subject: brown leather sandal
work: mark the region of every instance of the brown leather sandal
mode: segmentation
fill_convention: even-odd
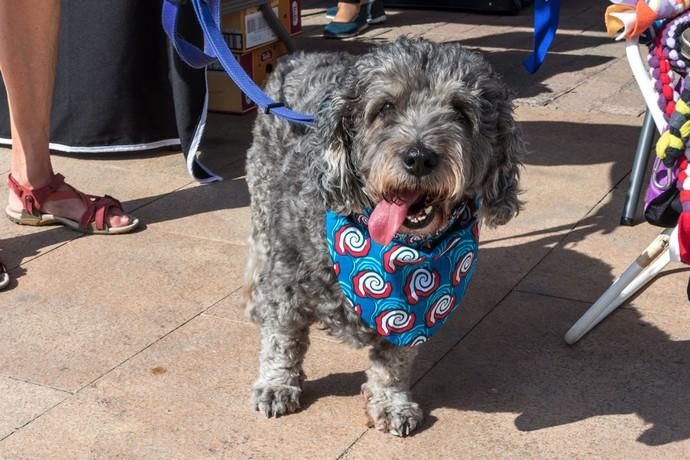
[[[121,203],[117,200],[109,196],[99,197],[85,194],[65,183],[64,178],[61,174],[55,174],[48,185],[32,190],[20,185],[10,174],[8,178],[8,186],[22,201],[23,208],[20,212],[7,207],[6,213],[10,220],[20,225],[38,226],[49,225],[64,225],[82,233],[95,234],[120,234],[132,232],[139,224],[139,220],[131,217],[128,225],[117,227],[110,227],[107,223],[108,212],[112,207],[124,212]],[[79,198],[87,208],[78,221],[44,212],[41,210],[42,204],[48,201],[54,201]],[[59,190],[63,185],[67,186],[68,190]]]

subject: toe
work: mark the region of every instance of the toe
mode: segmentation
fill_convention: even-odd
[[[112,216],[110,220],[110,226],[115,228],[122,227],[126,226],[130,224],[130,218],[127,216]]]
[[[277,386],[272,386],[261,383],[254,386],[252,397],[255,409],[268,417],[277,417],[295,412],[300,409],[300,404],[299,399],[302,390],[298,387],[281,385]]]
[[[131,217],[123,213],[123,211],[119,209],[111,209],[109,214],[108,223],[109,227],[116,228],[123,227],[129,225],[132,221]]]

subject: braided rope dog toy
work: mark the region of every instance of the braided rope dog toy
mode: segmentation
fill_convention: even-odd
[[[673,111],[669,114],[667,110],[670,105],[664,92],[663,96],[664,100],[659,103],[666,103],[665,108],[668,124],[668,128],[661,136],[656,146],[656,152],[657,156],[667,168],[678,167],[678,174],[676,184],[682,209],[677,222],[677,233],[678,251],[681,261],[690,265],[690,164],[688,160],[690,156],[690,150],[687,146],[690,142],[690,81],[682,52],[682,39],[681,35],[690,25],[690,20],[684,13],[685,21],[677,21],[675,27],[666,27],[660,35],[661,39],[656,41],[654,45],[661,45],[654,49],[654,56],[663,56],[665,60],[659,59],[659,79],[663,87],[665,79],[661,79],[662,63],[667,62],[670,70],[686,76],[678,84],[683,88],[673,106]],[[664,48],[663,54],[658,52],[660,48]],[[675,64],[671,70],[671,61]],[[679,61],[684,64],[678,66]]]
[[[668,120],[669,124],[669,129],[663,133],[656,146],[656,151],[657,157],[663,160],[665,166],[669,167],[673,167],[676,163],[684,154],[690,138],[690,105],[687,104],[690,100],[690,81],[686,80],[685,88],[676,102],[674,111]]]
[[[673,114],[675,107],[675,102],[679,97],[674,80],[674,75],[687,75],[688,65],[685,61],[681,49],[682,42],[681,35],[690,24],[690,12],[686,12],[665,22],[659,30],[657,35],[649,46],[648,64],[651,78],[654,83],[654,88],[659,95],[658,105],[667,118]]]
[[[668,21],[663,25],[654,41],[650,46],[648,58],[651,79],[653,80],[655,89],[659,95],[658,104],[664,114],[670,128],[663,133],[656,146],[657,157],[661,159],[667,167],[673,167],[684,152],[690,133],[690,93],[688,89],[690,82],[687,78],[688,70],[688,65],[685,61],[682,51],[682,34],[690,25],[690,12],[686,12],[678,17]],[[674,74],[686,77],[685,81],[680,79],[674,86]],[[678,87],[682,88],[682,95],[677,91]]]

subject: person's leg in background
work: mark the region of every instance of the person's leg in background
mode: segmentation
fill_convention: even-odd
[[[360,4],[360,0],[340,0],[337,5],[337,12],[333,20],[333,21],[343,23],[347,23],[351,22],[359,15],[361,7]]]
[[[38,189],[48,184],[53,176],[49,150],[50,115],[55,75],[60,14],[60,0],[36,0],[4,1],[0,3],[0,70],[6,88],[11,121],[12,149],[11,175],[19,184],[30,189]],[[86,209],[86,205],[78,198],[63,200],[46,201],[43,211],[78,220]],[[112,207],[108,224],[114,228],[128,225],[131,219]],[[10,193],[10,207],[21,210],[21,203],[16,195]]]
[[[328,38],[345,38],[354,36],[360,33],[370,24],[375,24],[385,22],[386,18],[383,6],[383,0],[340,0],[336,7],[327,9],[326,14],[327,18],[333,20],[324,27],[324,36]]]
[[[386,22],[387,18],[385,14],[384,0],[373,0],[371,3],[371,7],[369,13],[367,17],[367,22],[370,24],[378,24]],[[326,18],[327,19],[332,21],[335,17],[338,11],[338,5],[331,7],[327,8],[325,12]]]
[[[28,190],[37,190],[49,185],[54,178],[49,149],[50,117],[56,65],[60,14],[60,0],[26,0],[16,1],[0,0],[0,71],[5,85],[10,113],[12,143],[11,166],[11,176],[18,185]],[[89,204],[67,185],[61,185],[53,200],[47,194],[38,211],[70,219],[79,222]],[[130,226],[135,220],[125,215],[118,207],[108,206],[106,223],[109,228],[122,228]],[[9,209],[21,211],[25,203],[10,189]]]

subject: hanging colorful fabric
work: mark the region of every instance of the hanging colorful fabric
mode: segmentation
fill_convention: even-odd
[[[658,159],[662,161],[666,167],[675,169],[677,173],[676,185],[675,190],[669,190],[669,195],[673,194],[680,203],[679,209],[674,209],[674,200],[667,204],[671,209],[667,214],[677,214],[676,228],[670,240],[670,247],[672,259],[683,263],[690,264],[690,183],[688,171],[688,143],[690,139],[690,83],[686,77],[684,88],[675,104],[675,109],[669,118],[669,129],[662,135],[657,143],[656,150]],[[649,207],[653,207],[656,203],[652,202]],[[647,217],[649,208],[644,212]]]
[[[683,33],[690,24],[690,12],[686,11],[676,17],[668,20],[658,26],[654,38],[649,44],[648,61],[651,79],[658,97],[658,106],[662,111],[670,129],[663,133],[656,147],[657,154],[644,203],[644,214],[647,221],[652,224],[664,227],[673,227],[678,221],[681,212],[680,191],[676,186],[679,169],[677,160],[684,155],[690,127],[688,120],[690,113],[687,103],[690,97],[688,90],[688,81],[681,78],[687,75],[688,65],[683,50]]]
[[[636,37],[644,33],[656,20],[664,20],[676,17],[690,8],[690,0],[610,0],[614,4],[608,7],[605,13],[605,24],[609,36],[619,39]]]

